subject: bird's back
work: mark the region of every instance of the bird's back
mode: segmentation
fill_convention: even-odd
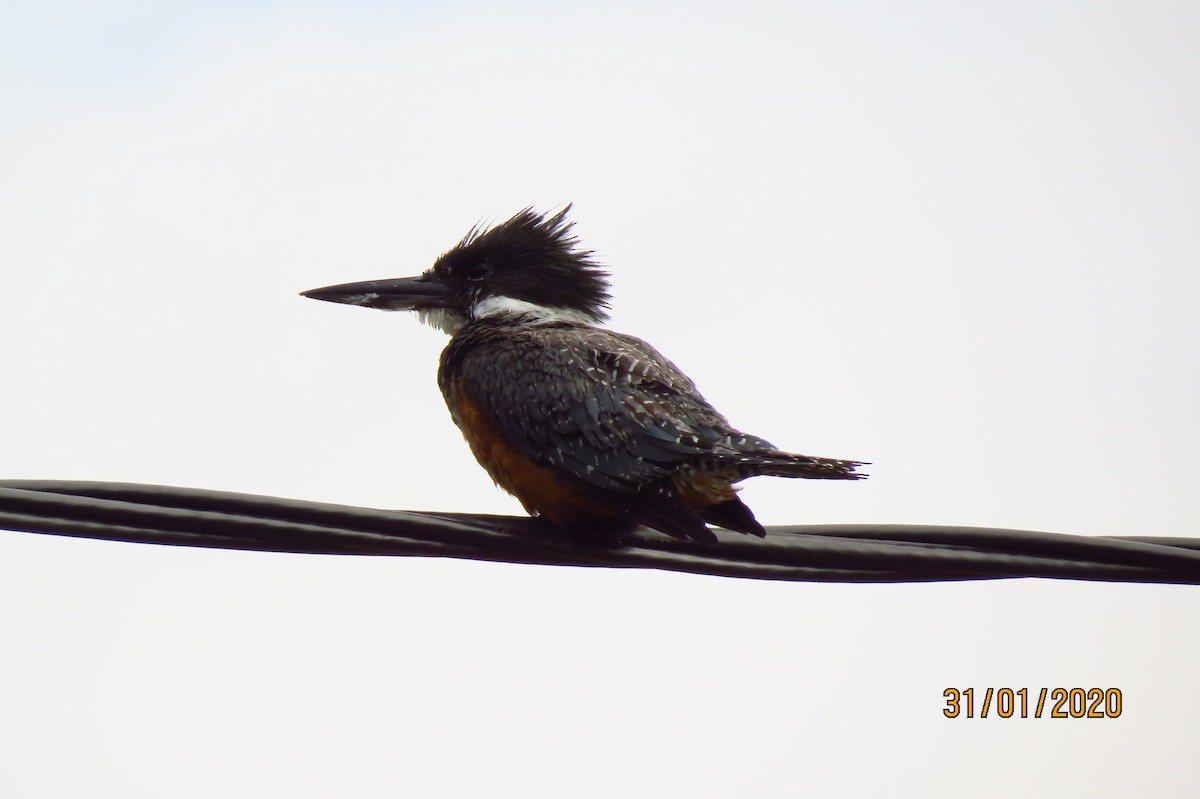
[[[676,535],[702,539],[712,538],[703,521],[710,508],[717,517],[709,521],[761,535],[763,529],[734,495],[733,483],[755,474],[852,479],[855,463],[788,454],[757,437],[739,432],[706,401],[686,375],[643,340],[591,325],[567,322],[523,324],[519,318],[475,321],[457,334],[442,355],[438,381],[454,417],[476,455],[500,485],[520,498],[528,510],[566,527],[640,522]]]

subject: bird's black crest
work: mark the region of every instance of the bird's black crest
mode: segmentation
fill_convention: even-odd
[[[573,225],[566,217],[572,206],[568,205],[552,215],[538,213],[531,208],[526,208],[504,222],[489,228],[478,224],[456,245],[437,259],[431,271],[451,283],[461,281],[465,275],[474,280],[485,274],[489,294],[510,296],[548,307],[557,307],[586,311],[599,321],[605,320],[609,297],[607,272],[594,260],[592,251],[579,249],[579,241],[570,233]]]

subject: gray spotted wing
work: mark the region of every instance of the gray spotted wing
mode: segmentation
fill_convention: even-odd
[[[511,445],[538,464],[562,470],[583,485],[606,491],[633,492],[674,472],[683,465],[725,452],[731,431],[726,420],[703,399],[691,381],[644,341],[597,328],[567,325],[540,329],[533,334],[509,332],[503,339],[480,340],[464,353],[456,371],[470,394],[491,417]]]

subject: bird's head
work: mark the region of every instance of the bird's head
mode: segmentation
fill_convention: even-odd
[[[505,317],[517,322],[538,323],[568,321],[592,324],[604,321],[609,296],[607,275],[592,259],[592,252],[579,249],[577,239],[570,234],[572,224],[565,219],[570,205],[553,215],[541,215],[527,208],[501,224],[488,228],[476,226],[457,245],[439,257],[429,269],[417,277],[369,281],[336,285],[302,292],[303,297],[394,311],[417,311],[423,321],[452,334],[471,321]]]

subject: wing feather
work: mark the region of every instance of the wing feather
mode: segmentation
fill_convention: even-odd
[[[694,459],[721,454],[732,431],[725,419],[700,396],[691,380],[642,340],[600,329],[565,326],[515,334],[510,330],[504,341],[480,341],[462,356],[459,379],[513,446],[536,463],[564,470],[579,486],[604,493],[609,501],[611,492],[622,494],[626,500]]]

